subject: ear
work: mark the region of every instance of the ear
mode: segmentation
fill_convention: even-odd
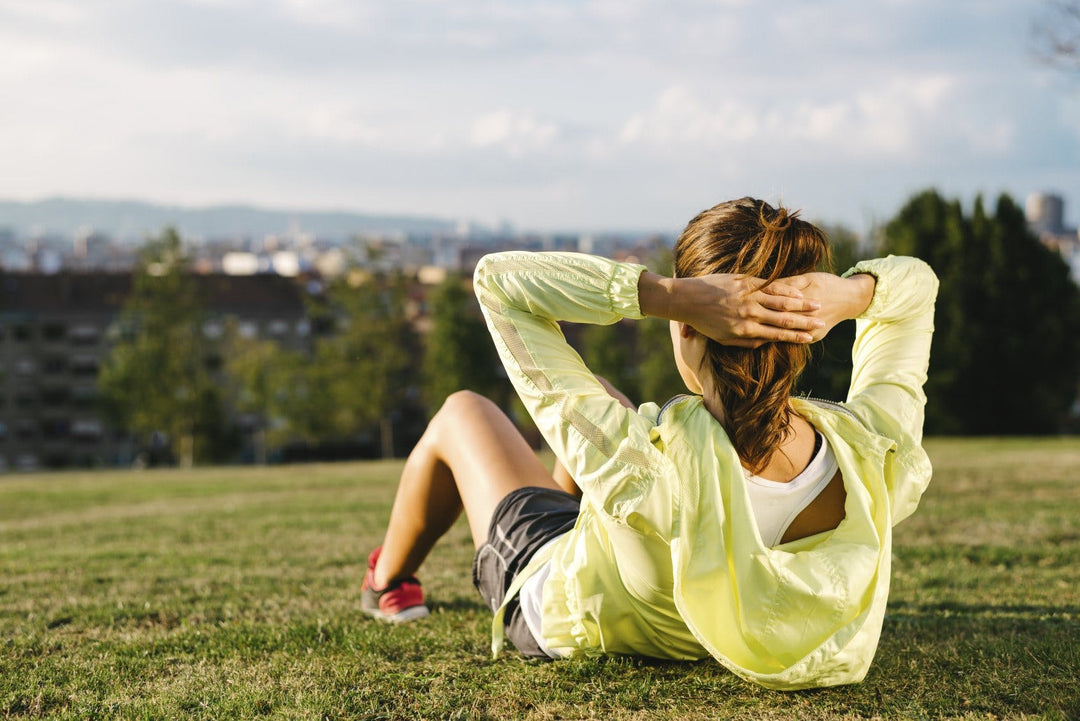
[[[684,323],[679,323],[679,332],[681,337],[688,340],[692,338],[697,335],[697,331],[693,327],[688,324]]]

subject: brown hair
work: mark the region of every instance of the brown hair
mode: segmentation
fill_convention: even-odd
[[[676,242],[674,253],[675,277],[688,277],[719,273],[735,273],[764,279],[766,285],[780,278],[816,270],[829,262],[828,242],[822,231],[782,207],[774,208],[763,201],[747,197],[722,203],[704,211],[691,220]],[[796,380],[809,359],[810,348],[804,344],[772,342],[753,349],[722,345],[709,339],[700,370],[711,374],[724,410],[723,425],[742,461],[755,473],[763,469],[788,435],[791,412],[789,401]]]

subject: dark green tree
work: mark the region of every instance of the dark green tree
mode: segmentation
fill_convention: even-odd
[[[318,341],[306,384],[310,397],[318,399],[330,394],[323,409],[331,428],[340,436],[346,437],[371,428],[378,428],[382,456],[394,456],[394,424],[415,405],[419,391],[419,341],[406,315],[407,279],[399,273],[374,275],[356,272],[330,286],[329,301],[336,318],[336,333]]]
[[[640,402],[641,395],[636,347],[639,329],[637,323],[629,321],[622,321],[609,325],[586,325],[581,330],[581,354],[590,370],[606,379],[635,402]]]
[[[207,342],[202,331],[204,316],[196,280],[188,271],[179,236],[174,229],[167,229],[159,238],[150,240],[142,252],[133,276],[133,289],[120,314],[120,325],[124,330],[116,341],[99,377],[99,389],[115,423],[130,432],[145,437],[157,432],[164,433],[182,465],[188,466],[198,459],[212,457],[222,433],[224,416],[221,393],[206,367]]]
[[[651,401],[662,405],[673,396],[689,393],[679,373],[675,363],[668,321],[653,317],[647,317],[637,322],[637,346],[641,349],[638,374],[641,397],[632,399],[638,403]]]
[[[348,371],[339,351],[331,343],[319,342],[311,354],[294,351],[279,351],[272,374],[275,380],[267,402],[268,416],[268,443],[274,445],[296,440],[315,444],[357,431],[356,426],[344,427],[335,410],[338,403],[336,381],[339,373]]]
[[[431,328],[426,338],[423,361],[423,374],[424,400],[431,414],[439,408],[448,395],[458,390],[471,390],[491,398],[501,405],[505,401],[509,386],[475,297],[468,289],[464,277],[450,273],[445,280],[433,289],[427,301],[430,309]]]
[[[1067,412],[1075,399],[1080,367],[1080,295],[1061,256],[1046,247],[1029,231],[1022,210],[1008,195],[1001,195],[991,216],[978,198],[969,217],[957,201],[948,201],[932,190],[915,196],[886,227],[883,251],[922,257],[933,267],[941,280],[928,384],[927,433],[1036,434],[1057,432],[1064,426]]]
[[[284,420],[289,412],[284,403],[291,400],[289,393],[279,393],[279,390],[295,388],[291,383],[296,378],[292,368],[305,366],[295,354],[286,351],[275,341],[245,337],[238,330],[235,323],[230,323],[226,329],[223,349],[225,371],[228,381],[225,385],[230,407],[238,413],[251,417],[254,422],[254,459],[256,463],[266,464],[270,448],[280,445],[289,438],[288,427]]]
[[[655,402],[661,405],[674,396],[689,393],[675,364],[668,320],[652,317],[647,317],[636,322],[637,374],[640,398],[631,398],[636,403]],[[672,249],[665,244],[657,244],[645,264],[651,269],[663,275],[672,276],[674,268]]]
[[[849,321],[841,324],[832,329],[826,338],[813,346],[811,360],[798,382],[799,393],[829,400],[844,400],[850,383],[851,365],[851,350],[854,339],[854,321]],[[830,242],[831,262],[820,269],[831,272],[842,273],[868,254],[862,251],[859,238],[853,231],[843,226],[818,223],[818,227],[824,231]]]

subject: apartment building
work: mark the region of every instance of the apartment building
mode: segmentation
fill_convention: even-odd
[[[129,464],[139,450],[132,439],[110,427],[102,412],[96,379],[118,332],[117,317],[132,287],[130,274],[86,273],[28,274],[0,274],[0,471]],[[208,311],[202,332],[212,341],[222,337],[227,323],[234,320],[241,335],[273,339],[289,348],[305,348],[309,342],[310,330],[300,285],[294,280],[271,275],[239,276],[195,276]],[[220,367],[221,360],[212,349],[205,361],[212,370]]]

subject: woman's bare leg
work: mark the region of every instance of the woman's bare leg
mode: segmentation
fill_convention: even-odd
[[[450,396],[435,416],[405,464],[381,552],[374,570],[374,585],[380,589],[392,581],[413,576],[436,542],[453,524],[464,507],[476,548],[486,541],[491,517],[496,506],[511,491],[527,486],[559,487],[508,417],[491,401],[475,393],[464,391]]]

